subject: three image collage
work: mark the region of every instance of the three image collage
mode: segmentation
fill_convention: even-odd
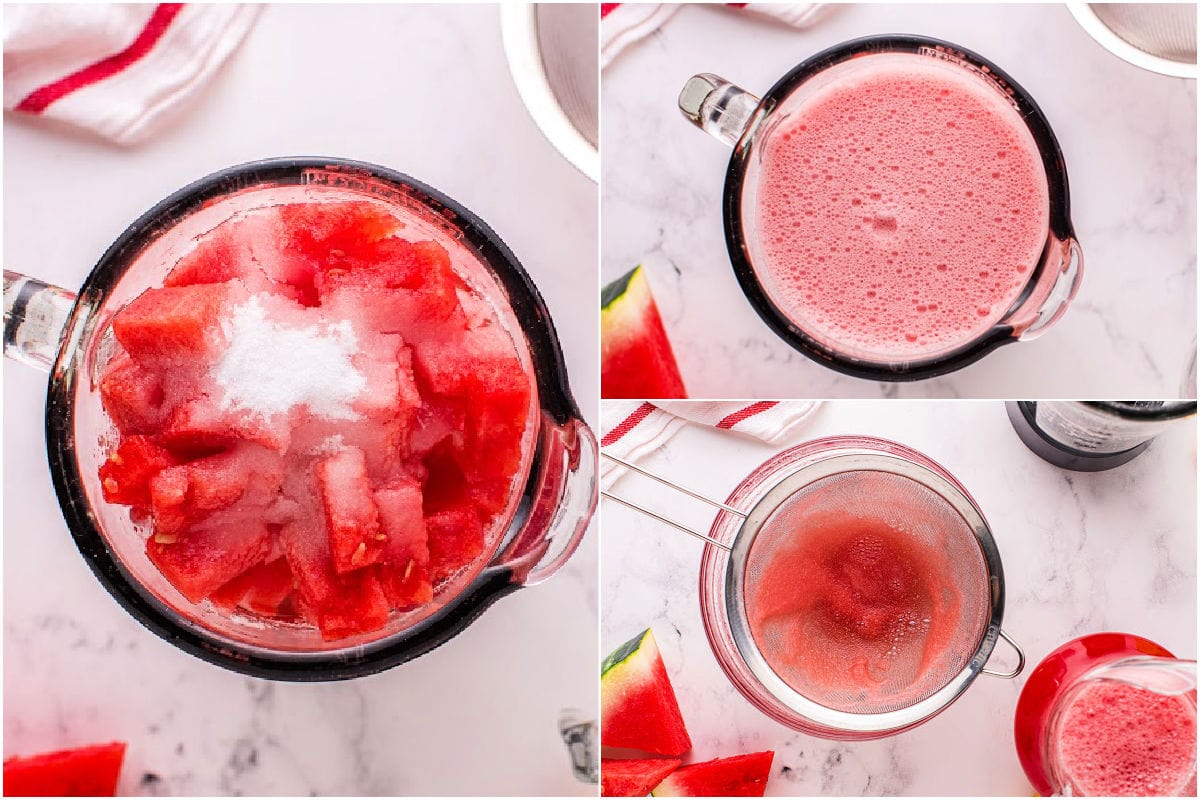
[[[3,4],[3,795],[8,796],[1196,796],[1197,786],[1197,5],[1193,3],[337,3]]]

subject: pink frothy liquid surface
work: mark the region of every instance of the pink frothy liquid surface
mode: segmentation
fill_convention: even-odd
[[[861,505],[806,513],[789,520],[788,533],[750,561],[754,577],[746,582],[747,615],[753,637],[771,668],[797,692],[823,705],[847,711],[883,711],[910,705],[940,688],[965,664],[978,640],[986,602],[986,578],[977,549],[966,551],[974,560],[962,558],[941,510],[913,494],[901,500],[892,477],[864,483]],[[863,513],[863,509],[877,503],[899,509],[901,513]]]
[[[995,86],[957,65],[918,54],[866,55],[826,70],[783,103],[775,118],[783,117],[763,140],[761,174],[754,197],[760,230],[755,268],[773,300],[792,321],[823,344],[851,356],[888,361],[903,361],[939,355],[978,338],[1005,316],[1036,268],[1048,234],[1049,203],[1046,177],[1037,145],[1017,110]]]
[[[1143,796],[1195,794],[1196,722],[1194,696],[1165,696],[1129,685],[1110,681],[1100,681],[1084,686],[1063,713],[1057,744],[1060,766],[1076,792],[1086,796]]]

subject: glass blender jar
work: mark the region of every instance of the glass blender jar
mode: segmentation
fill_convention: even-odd
[[[1125,464],[1146,450],[1156,436],[1176,422],[1196,415],[1197,401],[1007,401],[1006,408],[1010,422],[1023,443],[1043,459],[1057,466],[1077,471],[1102,471]]]
[[[550,577],[568,560],[583,536],[596,504],[596,444],[573,399],[553,323],[535,285],[500,237],[468,209],[434,189],[388,168],[335,158],[276,158],[235,166],[202,179],[164,199],[132,224],[100,259],[77,294],[5,271],[5,355],[50,372],[45,419],[48,462],[61,509],[80,553],[101,583],[125,610],[161,638],[203,660],[249,675],[280,680],[316,681],[352,678],[377,672],[415,658],[455,637],[501,596]],[[224,612],[209,601],[191,602],[166,580],[145,555],[146,527],[133,520],[125,508],[105,502],[97,473],[114,430],[100,403],[97,379],[115,349],[111,328],[113,315],[148,288],[157,286],[194,239],[229,219],[270,205],[346,201],[378,203],[404,222],[406,230],[443,244],[455,270],[494,311],[536,385],[527,418],[521,465],[513,481],[506,508],[498,512],[488,534],[484,556],[436,587],[433,601],[410,612],[393,612],[382,630],[327,642],[305,621],[279,621]]]

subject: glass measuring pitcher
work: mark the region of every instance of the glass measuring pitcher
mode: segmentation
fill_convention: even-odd
[[[1085,796],[1196,795],[1196,663],[1177,659],[1159,645],[1141,637],[1119,633],[1101,633],[1079,637],[1054,650],[1034,669],[1018,701],[1015,719],[1016,746],[1024,770],[1039,794]]]
[[[1101,471],[1127,463],[1147,449],[1155,437],[1176,422],[1196,415],[1197,401],[1007,401],[1006,408],[1010,421],[1021,440],[1037,455],[1057,466],[1078,471]]]
[[[13,273],[5,272],[5,355],[50,372],[45,421],[49,467],[63,514],[82,556],[109,593],[139,622],[174,645],[211,663],[258,677],[302,681],[345,679],[377,672],[415,658],[456,636],[500,596],[548,578],[566,562],[581,540],[595,507],[596,443],[574,402],[553,324],[535,285],[503,241],[468,209],[430,187],[387,168],[334,158],[284,158],[252,162],[208,176],[166,198],[131,225],[101,258],[77,294]],[[382,630],[327,642],[303,619],[280,621],[220,610],[210,601],[191,602],[152,565],[144,549],[149,530],[131,517],[127,509],[104,501],[98,472],[114,430],[100,402],[96,379],[115,349],[111,328],[112,316],[148,288],[157,286],[196,238],[224,222],[270,206],[347,200],[374,202],[404,222],[404,230],[438,242],[448,251],[454,271],[494,312],[536,384],[529,407],[520,463],[504,508],[496,514],[481,557],[437,587],[432,601],[409,612],[392,612]]]
[[[760,98],[712,74],[697,74],[686,83],[678,107],[691,122],[733,148],[726,175],[722,208],[728,254],[743,292],[766,325],[795,349],[837,371],[872,380],[914,380],[948,373],[972,363],[1000,345],[1035,338],[1060,318],[1078,289],[1083,259],[1070,222],[1068,183],[1063,156],[1047,120],[1032,98],[999,68],[974,52],[932,38],[891,34],[853,40],[827,49],[794,67]],[[812,109],[833,91],[849,93],[881,67],[924,71],[974,92],[987,110],[978,116],[1007,120],[1014,146],[991,152],[991,180],[940,152],[958,132],[916,129],[876,140],[862,131],[894,124],[888,115],[864,121],[858,106],[841,122],[815,123]],[[958,183],[979,178],[994,189],[1016,174],[1015,161],[1040,197],[996,213],[994,221],[969,218],[959,209],[974,208],[989,191],[962,190]],[[961,253],[1018,224],[1027,227],[1019,244],[990,254],[987,269]],[[841,123],[849,127],[831,138],[832,152],[786,142]],[[924,186],[924,175],[934,169],[945,172],[937,185]]]

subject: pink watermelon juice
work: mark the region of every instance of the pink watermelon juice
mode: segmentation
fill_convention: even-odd
[[[1019,113],[995,87],[958,66],[915,54],[890,53],[864,56],[829,69],[800,100],[776,113],[782,119],[763,137],[761,174],[754,200],[760,228],[755,268],[775,303],[799,327],[835,351],[901,362],[942,353],[978,338],[1005,316],[1035,269],[1048,236],[1049,204],[1047,182],[1039,151]]]
[[[747,611],[752,635],[772,669],[792,687],[815,701],[837,707],[836,698],[874,698],[881,692],[901,692],[943,655],[956,633],[963,601],[946,559],[932,547],[881,520],[860,517],[847,512],[829,512],[806,521],[804,528],[780,543],[771,557],[764,560],[760,576],[747,584]]]
[[[1056,746],[1059,769],[1072,785],[1073,793],[1088,796],[1168,796],[1195,793],[1196,745],[1196,712],[1194,696],[1165,696],[1126,684],[1112,681],[1095,681],[1084,685],[1062,712]]]
[[[485,554],[495,519],[508,507],[525,460],[525,437],[535,392],[526,363],[493,309],[453,267],[447,251],[435,241],[409,241],[402,222],[382,205],[365,202],[312,202],[269,207],[225,222],[204,236],[169,272],[162,287],[147,290],[113,316],[112,329],[120,348],[103,369],[99,384],[102,403],[119,436],[99,474],[105,500],[127,506],[149,529],[145,552],[165,577],[191,602],[207,601],[230,612],[309,620],[328,641],[381,629],[391,615],[428,605],[440,587]]]

